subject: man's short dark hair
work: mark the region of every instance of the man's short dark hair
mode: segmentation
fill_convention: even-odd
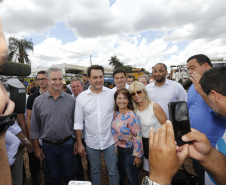
[[[82,74],[82,76],[86,76],[87,78],[87,74]]]
[[[226,66],[222,66],[220,67],[215,67],[210,69],[205,72],[201,78],[199,83],[201,84],[203,91],[208,95],[212,89],[219,93],[223,95],[224,96],[226,96]]]
[[[37,75],[40,74],[46,74],[46,71],[42,70],[43,71],[39,71],[37,74]]]
[[[201,66],[205,63],[206,63],[210,66],[213,67],[211,61],[210,60],[206,55],[202,54],[198,54],[193,56],[192,56],[187,60],[187,64],[190,60],[195,59],[196,59],[198,64]]]
[[[34,81],[32,78],[30,81],[30,83]]]
[[[93,65],[89,67],[88,66],[87,72],[89,79],[91,75],[91,70],[94,70],[92,69],[97,70],[102,70],[102,71],[104,75],[104,68],[102,66],[98,65]]]
[[[157,63],[154,67],[158,65],[162,65],[165,69],[167,72],[167,66],[163,63]]]
[[[133,81],[135,81],[135,76],[133,75],[128,75],[127,78],[133,78]]]
[[[115,74],[119,73],[123,73],[125,76],[126,78],[126,73],[124,69],[120,68],[116,68],[113,73],[113,79],[115,75]]]
[[[38,74],[46,74],[46,71],[42,70],[38,72],[36,77],[36,81],[37,79]]]

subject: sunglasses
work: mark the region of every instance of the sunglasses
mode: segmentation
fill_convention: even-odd
[[[137,94],[138,95],[142,94],[142,91],[136,91],[138,92],[131,93],[132,98],[133,97]]]

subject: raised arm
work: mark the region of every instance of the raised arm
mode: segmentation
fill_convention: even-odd
[[[225,184],[226,180],[226,174],[225,176],[226,168],[226,156],[212,147],[209,141],[205,135],[194,129],[191,130],[193,131],[183,136],[182,139],[185,141],[192,141],[192,144],[189,145],[189,156],[194,159],[198,160],[200,163],[204,168],[214,179],[218,184]]]
[[[153,128],[151,128],[149,136],[149,166],[150,170],[149,175],[149,179],[157,183],[162,184],[170,184],[174,175],[175,175],[178,170],[187,156],[188,156],[188,144],[184,145],[180,152],[176,153],[176,146],[174,137],[174,133],[172,125],[170,121],[168,121],[164,124],[154,132]]]
[[[161,125],[165,123],[167,119],[165,112],[163,110],[159,104],[155,103],[154,102],[153,109],[154,113],[156,117],[160,123]]]
[[[211,103],[209,99],[207,97],[206,93],[203,92],[205,91],[203,91],[201,86],[199,82],[201,78],[201,76],[195,72],[194,71],[191,75],[190,79],[194,85],[194,87],[199,94],[200,94],[203,99],[207,104],[209,107],[211,104]]]
[[[1,165],[0,171],[0,175],[1,183],[5,185],[9,185],[12,184],[10,169],[5,143],[5,135],[6,131],[4,131],[0,133],[0,167]],[[0,82],[0,116],[5,115],[3,114],[7,115],[12,113],[14,109],[14,104],[10,99],[9,101],[9,97],[4,87],[3,86],[2,82]],[[0,21],[0,66],[3,64],[6,58],[7,54],[7,46],[3,31],[1,22],[1,18]],[[7,109],[5,111],[5,109],[7,105]],[[12,104],[11,105],[11,106],[8,105]]]

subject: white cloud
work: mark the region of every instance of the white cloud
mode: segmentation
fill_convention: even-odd
[[[174,54],[178,52],[178,47],[179,46],[175,45],[173,46],[163,53],[166,55],[170,55]]]
[[[204,1],[200,0],[193,1],[193,0],[184,1],[176,0],[167,1],[163,0],[116,0],[114,4],[110,7],[109,2],[101,0],[78,0],[74,1],[68,0],[61,1],[49,0],[22,0],[18,1],[12,0],[6,0],[0,6],[0,12],[6,37],[14,36],[15,37],[30,36],[31,33],[42,34],[48,34],[50,29],[56,26],[57,22],[64,22],[67,27],[73,31],[77,40],[73,40],[69,43],[63,44],[64,33],[62,33],[62,38],[53,38],[50,34],[41,44],[34,46],[34,54],[30,54],[32,62],[32,66],[47,66],[58,63],[69,63],[81,65],[90,65],[89,56],[92,55],[92,62],[107,66],[111,56],[117,55],[119,59],[127,65],[135,65],[138,67],[143,67],[151,71],[151,67],[158,62],[163,62],[168,65],[182,63],[186,63],[186,59],[192,55],[199,53],[204,53],[212,58],[221,56],[226,58],[226,28],[224,24],[226,21],[226,4],[224,0],[208,0]],[[146,38],[141,36],[144,31],[152,31]],[[150,34],[154,31],[158,31],[158,38]],[[182,44],[186,45],[181,48]]]

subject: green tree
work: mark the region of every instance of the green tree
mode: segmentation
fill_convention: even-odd
[[[123,64],[125,63],[121,62],[120,61],[117,57],[118,56],[112,56],[110,60],[109,61],[109,65],[110,65],[115,69],[121,67],[123,67]]]
[[[18,60],[19,63],[31,64],[30,59],[28,57],[27,50],[29,50],[33,51],[33,42],[30,40],[23,39],[19,39],[12,37],[10,37],[9,40],[9,51],[10,51],[8,59],[9,61],[16,62]]]
[[[122,67],[125,71],[127,73],[131,73],[133,68],[130,66],[122,66]]]

